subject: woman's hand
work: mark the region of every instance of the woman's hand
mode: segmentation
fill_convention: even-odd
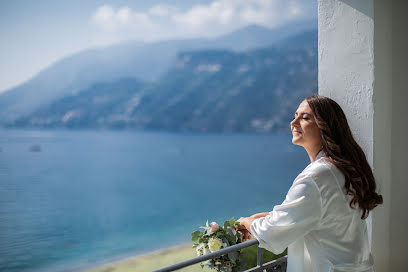
[[[250,229],[250,225],[254,219],[253,219],[249,217],[242,217],[238,220],[237,220],[240,224],[237,228],[236,230],[242,234],[242,240],[243,242],[248,240],[251,239]]]
[[[263,213],[258,213],[253,215],[249,217],[242,217],[236,221],[240,223],[236,230],[240,232],[242,235],[242,241],[245,241],[251,239],[250,227],[252,222],[256,219],[259,218],[269,215],[269,212],[261,212]]]

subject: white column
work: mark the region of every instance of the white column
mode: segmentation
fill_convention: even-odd
[[[376,208],[373,214],[373,254],[377,271],[381,272],[392,271],[400,271],[391,269],[390,255],[392,255],[390,239],[391,239],[391,232],[390,223],[392,175],[391,162],[391,145],[392,141],[391,137],[392,127],[392,37],[391,10],[391,5],[388,1],[378,0],[374,0],[374,64],[375,68],[374,77],[374,95],[373,99],[374,111],[373,125],[374,129],[373,137],[373,161],[374,173],[379,191],[383,196],[384,204]]]
[[[392,254],[391,247],[391,197],[392,180],[391,157],[392,153],[391,146],[392,141],[391,137],[392,127],[392,45],[391,2],[381,0],[374,0],[374,7],[374,93],[373,101],[374,109],[374,117],[373,121],[374,127],[373,155],[374,167],[374,173],[379,191],[383,196],[384,204],[376,208],[373,214],[373,253],[377,271],[398,271],[392,269],[390,258]]]
[[[319,94],[333,98],[344,109],[354,136],[366,153],[369,162],[372,166],[373,150],[373,105],[374,61],[373,36],[374,32],[373,13],[373,0],[346,1],[332,0],[319,0],[318,4],[319,12],[319,43],[319,71],[318,75],[319,85]],[[347,2],[360,5],[358,10]]]
[[[346,114],[354,136],[365,152],[368,160],[374,171],[379,193],[384,196],[384,204],[374,210],[373,215],[373,239],[372,250],[377,272],[396,271],[391,269],[390,265],[391,245],[391,232],[392,170],[391,163],[393,158],[391,145],[393,140],[392,136],[393,122],[392,100],[395,99],[392,92],[391,21],[391,4],[381,0],[318,0],[319,6],[319,94],[333,98],[340,104]]]
[[[390,256],[391,268],[387,271],[408,271],[408,175],[408,72],[408,34],[407,30],[408,22],[408,18],[406,14],[408,10],[408,2],[404,0],[383,1],[392,4],[392,31],[387,30],[392,33],[392,70],[387,72],[392,76],[392,119],[391,142],[391,173],[392,177],[391,181],[384,181],[390,184],[390,200],[391,206],[390,211]],[[380,7],[380,11],[382,14],[385,10]],[[383,92],[389,92],[389,89],[384,89]],[[378,158],[379,164],[382,158]],[[382,37],[385,39],[389,36]],[[376,1],[381,2],[381,0]]]

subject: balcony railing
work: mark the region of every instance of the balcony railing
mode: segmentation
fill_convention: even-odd
[[[201,256],[194,258],[181,262],[152,271],[155,272],[166,272],[173,271],[184,268],[191,265],[195,264],[218,257],[253,245],[257,245],[260,243],[254,239],[226,248]],[[268,272],[273,271],[286,272],[287,260],[287,256],[282,257],[272,261],[263,264],[263,249],[258,247],[257,248],[257,266],[244,271],[247,272],[253,272],[264,271]]]

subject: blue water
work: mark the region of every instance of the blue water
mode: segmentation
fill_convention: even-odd
[[[307,154],[303,149],[292,144],[290,135],[220,135],[92,131],[88,132],[54,131],[30,131],[4,130],[0,133],[0,271],[73,271],[127,256],[190,241],[190,234],[207,220],[220,222],[229,219],[269,210],[282,201],[294,178],[308,163]]]

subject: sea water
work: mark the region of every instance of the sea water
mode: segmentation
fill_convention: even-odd
[[[0,135],[0,271],[74,271],[128,256],[168,247],[190,241],[191,234],[208,220],[220,223],[233,217],[249,216],[254,213],[273,210],[273,206],[282,202],[295,177],[308,163],[307,153],[301,148],[293,145],[289,134],[270,135],[165,133],[90,131],[39,131],[1,130]]]

